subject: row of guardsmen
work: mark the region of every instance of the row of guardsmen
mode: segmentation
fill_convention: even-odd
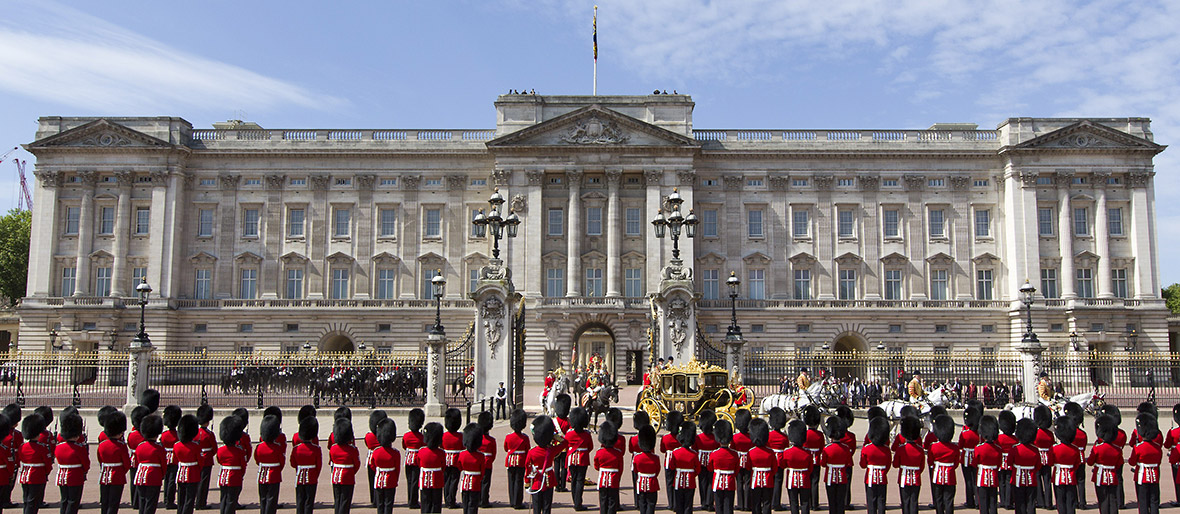
[[[789,508],[795,514],[819,507],[820,480],[825,486],[829,511],[841,514],[849,507],[857,439],[850,431],[852,411],[843,407],[825,421],[817,408],[805,408],[801,420],[789,421],[781,409],[772,409],[766,420],[740,410],[732,423],[706,411],[695,424],[670,411],[660,440],[644,412],[634,413],[635,437],[620,437],[621,411],[613,408],[598,428],[596,453],[587,412],[561,396],[554,417],[536,416],[526,437],[527,414],[518,409],[510,414],[510,432],[502,444],[511,507],[523,510],[527,493],[534,513],[551,512],[555,489],[569,490],[574,510],[587,510],[582,498],[590,465],[597,471],[599,513],[617,513],[628,451],[636,510],[655,513],[661,487],[669,510],[690,513],[698,504],[719,514],[741,510],[762,513]],[[1056,421],[1047,406],[1034,409],[1032,419],[1018,420],[1009,410],[990,417],[976,402],[967,405],[961,432],[943,407],[932,408],[925,436],[916,408],[902,408],[897,436],[890,438],[890,421],[879,407],[868,409],[869,426],[859,457],[869,514],[885,514],[890,469],[896,469],[902,514],[916,514],[924,474],[931,481],[933,509],[939,514],[953,513],[957,474],[964,476],[968,509],[994,514],[1001,505],[1022,514],[1055,507],[1063,514],[1085,507],[1085,468],[1089,465],[1101,514],[1114,514],[1124,506],[1122,467],[1131,466],[1140,513],[1158,513],[1160,465],[1166,448],[1180,499],[1180,427],[1160,433],[1154,403],[1141,403],[1131,437],[1119,429],[1120,411],[1109,405],[1095,421],[1096,444],[1088,448],[1081,406],[1070,402]],[[158,414],[159,395],[150,390],[128,418],[112,407],[100,408],[98,457],[100,512],[116,514],[128,485],[132,507],[142,514],[154,514],[163,495],[166,508],[185,514],[207,507],[209,485],[216,479],[222,514],[236,513],[249,461],[255,461],[261,514],[273,514],[278,509],[283,467],[295,468],[295,513],[312,514],[324,460],[314,406],[299,410],[299,430],[289,444],[281,429],[281,409],[266,408],[256,445],[246,431],[249,413],[242,408],[220,421],[217,437],[210,428],[214,411],[205,405],[188,415],[171,405]],[[490,411],[463,428],[460,410],[447,409],[442,423],[426,423],[421,409],[412,410],[398,450],[396,424],[380,409],[370,415],[364,464],[354,438],[350,409],[340,408],[335,412],[327,453],[335,514],[350,513],[357,474],[363,466],[369,477],[369,501],[380,514],[393,513],[403,465],[407,483],[406,507],[430,514],[461,506],[466,514],[487,506],[498,447]],[[40,407],[23,419],[19,406],[7,405],[0,418],[0,505],[12,508],[11,493],[18,480],[22,487],[24,513],[35,514],[42,508],[52,466],[56,464],[62,514],[78,512],[91,463],[82,419],[75,408],[64,409],[51,433],[52,409]],[[1180,425],[1180,403],[1172,411]]]

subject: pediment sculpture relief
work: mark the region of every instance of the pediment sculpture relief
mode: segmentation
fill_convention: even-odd
[[[567,133],[559,138],[562,141],[569,144],[619,144],[627,142],[630,137],[617,128],[613,122],[602,120],[596,117],[591,117],[571,127]]]

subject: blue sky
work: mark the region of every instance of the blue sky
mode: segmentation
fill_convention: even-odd
[[[591,91],[591,1],[322,2],[296,1],[101,3],[18,0],[5,2],[0,28],[0,148],[31,142],[39,115],[180,115],[198,127],[240,116],[269,128],[492,128],[495,96],[510,89],[534,89],[541,94],[585,94]],[[1159,1],[1100,1],[888,2],[853,0],[843,2],[660,0],[601,0],[599,4],[599,94],[643,94],[657,88],[689,93],[697,103],[696,128],[924,128],[935,122],[974,122],[987,129],[1012,116],[1150,116],[1157,143],[1180,144],[1180,6]],[[1163,284],[1180,281],[1174,255],[1180,248],[1180,147],[1162,153],[1155,162]],[[16,168],[10,161],[0,163],[0,210],[16,206]],[[33,157],[21,150],[13,156],[31,161]]]

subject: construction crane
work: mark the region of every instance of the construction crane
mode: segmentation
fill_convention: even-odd
[[[13,159],[17,166],[20,182],[21,191],[18,200],[18,210],[31,210],[33,207],[33,202],[29,192],[27,178],[25,172],[25,162],[17,159]],[[0,163],[4,162],[13,152],[19,149],[19,147],[15,147],[0,156]]]

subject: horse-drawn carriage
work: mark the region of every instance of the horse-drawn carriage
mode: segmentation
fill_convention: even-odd
[[[639,395],[636,408],[647,412],[653,426],[660,426],[668,412],[675,410],[682,412],[686,420],[696,420],[701,413],[708,410],[714,411],[718,419],[724,419],[732,422],[735,414],[740,410],[748,410],[753,401],[753,394],[739,384],[733,383],[729,372],[723,368],[694,360],[653,373],[650,385],[645,385]]]

